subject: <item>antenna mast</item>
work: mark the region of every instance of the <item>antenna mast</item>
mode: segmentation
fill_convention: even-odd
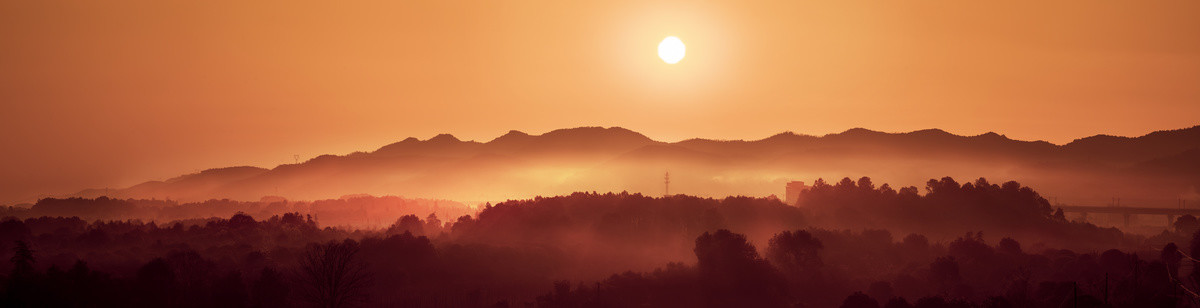
[[[670,196],[669,189],[670,180],[669,171],[665,173],[664,180],[664,196]]]

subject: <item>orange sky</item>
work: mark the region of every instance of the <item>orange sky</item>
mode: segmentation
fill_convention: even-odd
[[[0,1],[0,204],[38,194],[71,192],[86,187],[118,187],[207,168],[235,165],[273,166],[303,156],[369,150],[411,136],[426,138],[442,132],[483,142],[513,129],[534,133],[584,125],[623,126],[667,142],[691,137],[756,140],[784,130],[820,135],[858,126],[892,132],[935,127],[963,135],[994,131],[1019,139],[1041,139],[1059,143],[1097,133],[1136,135],[1200,123],[1200,0],[1108,1],[572,1],[115,1]],[[686,59],[669,66],[656,57],[656,44],[667,35],[679,36],[689,48]]]

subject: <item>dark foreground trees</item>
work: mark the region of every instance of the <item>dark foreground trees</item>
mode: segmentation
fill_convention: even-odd
[[[1041,199],[1012,185],[955,185],[948,180],[929,183],[934,195],[918,195],[915,187],[895,194],[864,180],[831,187],[823,209],[789,206],[771,198],[735,197],[716,199],[677,195],[660,199],[636,194],[591,193],[505,202],[444,222],[434,216],[402,216],[393,227],[369,230],[319,226],[316,219],[294,213],[273,217],[246,215],[176,222],[100,221],[51,217],[0,220],[0,251],[7,252],[0,263],[0,307],[343,307],[356,304],[366,307],[672,307],[1055,307],[1078,301],[1083,308],[1099,299],[1114,307],[1156,307],[1186,300],[1184,289],[1171,289],[1171,276],[1195,290],[1195,264],[1182,253],[1195,256],[1189,235],[1172,232],[1150,239],[1130,237],[1082,223],[1067,223],[1040,210]],[[940,208],[960,205],[976,218],[1001,217],[1005,206],[1024,206],[1018,222],[1032,226],[1033,237],[1012,236],[995,224],[974,224],[964,230],[942,218],[965,212]],[[815,211],[858,207],[865,210],[850,217],[870,224],[870,228],[820,227]],[[937,233],[914,232],[886,224],[888,210],[939,210],[918,223]],[[900,202],[875,212],[875,197]],[[1075,246],[1060,246],[1054,238],[1071,240]],[[1182,245],[1158,250],[1171,241]],[[1121,241],[1102,241],[1116,235]]]
[[[722,229],[711,233],[706,232],[696,240],[695,251],[702,293],[708,307],[786,307],[786,283],[782,275],[766,260],[760,257],[755,247],[748,242],[745,236]]]
[[[368,299],[368,291],[372,282],[372,277],[366,266],[358,257],[359,249],[359,244],[355,241],[347,239],[341,242],[332,241],[324,244],[312,244],[308,246],[300,262],[299,277],[301,287],[300,294],[307,301],[324,308],[341,308],[363,303]]]

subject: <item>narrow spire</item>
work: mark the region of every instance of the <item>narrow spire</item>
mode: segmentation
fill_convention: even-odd
[[[669,171],[665,173],[664,180],[664,196],[670,196],[669,188],[670,182],[670,178]]]

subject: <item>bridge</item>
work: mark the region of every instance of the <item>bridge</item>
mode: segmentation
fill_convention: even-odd
[[[1162,215],[1166,216],[1168,226],[1174,223],[1176,216],[1191,215],[1200,217],[1200,209],[1194,208],[1156,208],[1138,207],[1116,206],[1088,206],[1066,205],[1060,205],[1056,207],[1062,209],[1064,213],[1080,213],[1085,221],[1088,214],[1094,213],[1117,214],[1123,215],[1125,224],[1128,226],[1132,215]]]

